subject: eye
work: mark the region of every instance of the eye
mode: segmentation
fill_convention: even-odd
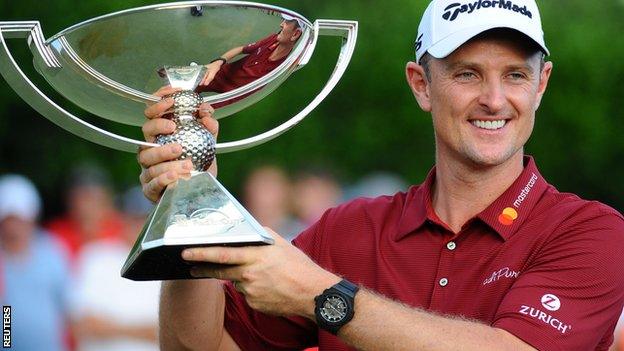
[[[456,79],[463,81],[468,81],[476,78],[477,77],[475,73],[471,71],[462,71],[455,75]]]
[[[527,78],[527,77],[524,73],[520,72],[511,72],[513,73],[509,73],[508,76],[510,78],[513,80],[523,80]]]

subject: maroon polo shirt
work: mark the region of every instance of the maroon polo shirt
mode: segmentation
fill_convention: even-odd
[[[198,93],[207,91],[221,93],[230,91],[250,83],[267,74],[280,65],[286,58],[286,56],[280,59],[274,61],[270,60],[270,56],[278,45],[277,38],[277,34],[273,34],[257,42],[248,45],[243,48],[243,52],[246,56],[234,62],[223,64],[213,80],[206,86],[199,86],[196,90]]]
[[[358,199],[328,211],[318,222],[292,242],[323,267],[367,288],[412,306],[435,312],[466,317],[507,331],[540,350],[607,350],[613,339],[612,334],[622,308],[624,296],[624,218],[616,210],[595,201],[585,201],[572,194],[559,192],[540,175],[532,158],[526,157],[524,171],[506,191],[486,209],[470,220],[455,234],[436,216],[431,204],[431,191],[435,178],[435,168],[422,185],[411,187],[408,192],[371,199]],[[314,322],[301,318],[282,318],[269,316],[250,310],[241,295],[230,286],[226,286],[226,302],[225,327],[243,350],[296,350],[318,343],[320,350],[350,350],[337,337],[316,328]]]

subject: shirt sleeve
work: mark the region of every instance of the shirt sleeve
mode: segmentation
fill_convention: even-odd
[[[226,304],[225,308],[224,325],[230,335],[242,350],[301,350],[318,344],[318,330],[315,323],[303,317],[277,317],[258,312],[249,307],[242,294],[235,290],[231,283],[224,284]],[[292,243],[306,253],[314,260],[314,253],[309,250],[315,247],[317,239],[321,230],[323,219],[303,232]]]
[[[535,258],[524,270],[500,304],[493,323],[494,327],[506,330],[539,350],[607,350],[613,339],[613,330],[622,310],[624,298],[624,275],[622,271],[624,264],[624,219],[614,211],[603,211],[598,215],[591,216],[575,213],[571,219],[564,221],[561,227],[538,252],[534,253]]]
[[[249,54],[253,52],[259,48],[272,42],[276,40],[277,34],[273,34],[269,36],[262,39],[258,41],[247,45],[243,47],[243,53],[245,54]]]

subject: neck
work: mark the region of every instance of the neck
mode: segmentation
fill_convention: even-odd
[[[290,42],[285,44],[283,43],[279,43],[278,45],[272,53],[270,57],[271,60],[274,61],[278,60],[288,55],[291,51],[293,47],[293,46]]]
[[[436,152],[436,176],[433,188],[432,205],[439,218],[451,228],[457,234],[466,222],[484,210],[501,195],[507,190],[523,171],[523,153],[520,149],[516,154],[502,164],[493,166],[479,166],[462,163],[442,157]]]

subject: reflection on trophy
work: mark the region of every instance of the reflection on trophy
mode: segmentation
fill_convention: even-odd
[[[357,23],[352,21],[316,20],[313,24],[297,13],[270,5],[225,1],[182,2],[141,7],[99,17],[72,26],[45,41],[38,22],[0,22],[0,72],[15,91],[42,115],[63,128],[90,141],[123,151],[136,152],[137,147],[150,147],[175,142],[183,146],[183,158],[191,159],[194,167],[190,177],[168,187],[150,215],[122,270],[123,277],[136,280],[190,279],[189,266],[179,255],[186,247],[218,245],[257,245],[272,244],[273,240],[262,227],[207,170],[217,154],[247,149],[273,139],[299,123],[329,94],[343,74],[352,55],[357,34]],[[215,107],[214,117],[218,119],[231,115],[255,103],[273,91],[294,72],[307,64],[313,52],[319,35],[339,36],[343,41],[336,67],[323,89],[302,111],[271,130],[242,140],[216,143],[214,138],[197,119],[200,105],[207,102]],[[41,92],[22,71],[6,46],[6,38],[28,38],[36,69],[56,91],[86,111],[102,118],[130,125],[142,126],[144,107],[161,99],[150,93],[161,87],[163,78],[166,84],[180,90],[172,95],[174,106],[169,116],[177,125],[174,134],[159,136],[154,144],[114,134],[69,113]],[[157,28],[168,28],[164,33]]]
[[[249,83],[269,73],[281,64],[293,50],[303,31],[305,24],[299,19],[284,14],[280,14],[283,20],[277,33],[273,33],[253,43],[243,46],[239,46],[232,48],[207,65],[207,71],[196,91],[201,92],[207,92],[224,93]],[[242,54],[246,54],[242,59],[233,59]],[[212,107],[219,108],[222,104],[217,104]]]

